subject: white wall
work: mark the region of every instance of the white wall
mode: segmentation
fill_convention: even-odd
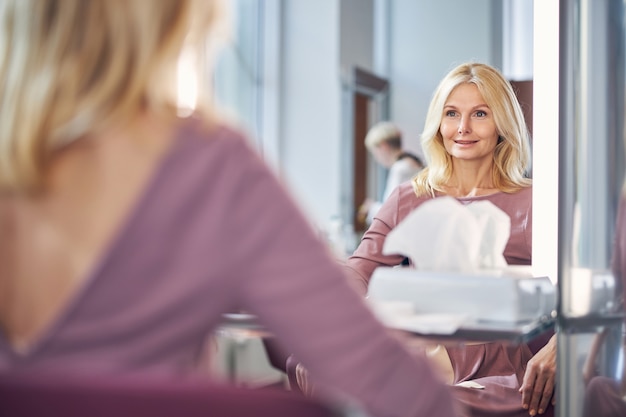
[[[419,140],[431,96],[442,77],[456,65],[469,60],[481,61],[501,67],[501,31],[498,23],[501,17],[501,5],[499,1],[485,0],[452,0],[442,1],[420,0],[392,0],[391,5],[390,45],[391,113],[395,121],[404,129],[407,147],[421,154]]]
[[[341,129],[339,61],[339,7],[337,0],[290,0],[282,2],[282,91],[280,116],[281,170],[284,178],[314,223],[319,224],[339,212],[340,133]]]
[[[533,80],[534,47],[533,42],[534,37],[533,30],[533,23],[534,17],[533,10],[533,0],[508,0],[503,2],[503,66],[502,70],[508,79],[519,81]],[[538,7],[546,6],[544,3]]]
[[[374,15],[373,0],[340,0],[340,64],[343,71],[349,70],[355,66],[372,71],[373,69],[373,56],[374,34],[373,27]]]
[[[341,214],[341,202],[342,166],[345,162],[345,142],[352,140],[345,136],[342,126],[344,114],[341,107],[343,78],[356,66],[371,70],[373,58],[373,0],[282,0],[281,5],[281,83],[280,112],[278,120],[279,130],[279,171],[303,208],[317,227],[325,228],[332,217]]]

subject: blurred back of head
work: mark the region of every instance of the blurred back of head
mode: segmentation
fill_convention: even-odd
[[[365,141],[365,145],[370,151],[377,146],[386,141],[394,149],[402,149],[402,132],[394,123],[383,121],[385,122],[380,122],[371,127],[366,136]]]
[[[96,133],[113,124],[123,124],[143,111],[172,112],[176,105],[176,68],[183,46],[196,47],[200,57],[214,31],[222,31],[224,3],[217,0],[3,0],[0,6],[0,190],[34,188],[40,185],[47,160],[52,152],[85,135]]]

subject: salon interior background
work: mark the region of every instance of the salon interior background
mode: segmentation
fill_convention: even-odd
[[[533,203],[533,273],[559,282],[560,299],[569,301],[559,306],[559,318],[569,318],[567,307],[585,307],[577,299],[572,271],[584,267],[607,268],[614,225],[616,196],[608,191],[609,176],[616,183],[624,179],[623,141],[623,92],[626,14],[624,0],[316,0],[233,0],[234,38],[220,56],[219,70],[215,77],[216,97],[250,133],[257,147],[292,191],[316,228],[327,229],[331,218],[338,216],[346,223],[355,209],[353,195],[354,109],[349,99],[358,88],[353,70],[357,67],[387,80],[389,87],[371,118],[391,118],[403,128],[408,147],[420,154],[419,137],[431,95],[442,76],[459,62],[478,60],[499,67],[507,78],[516,82],[532,81]],[[588,328],[576,330],[563,321],[559,339],[559,390],[559,415],[573,417],[581,414],[583,398],[582,367],[599,324],[592,320]],[[589,265],[577,258],[558,264],[558,260],[591,248],[601,253],[598,264]],[[573,220],[576,213],[580,235],[571,237],[572,221],[559,228],[560,220]],[[561,158],[560,150],[572,148],[570,158]],[[559,165],[572,168],[567,175],[560,175]],[[573,199],[562,190],[578,190]],[[559,58],[565,56],[569,59],[562,67]],[[602,198],[587,198],[606,191]],[[611,154],[609,145],[619,150]]]
[[[220,54],[215,83],[217,98],[253,137],[258,148],[288,185],[316,227],[327,228],[329,219],[338,216],[345,218],[353,210],[351,194],[353,186],[351,165],[353,159],[351,120],[353,116],[348,97],[354,89],[353,69],[357,67],[389,80],[389,87],[385,102],[371,118],[388,118],[395,121],[404,129],[406,146],[419,153],[419,136],[431,95],[442,76],[453,66],[467,60],[481,61],[497,66],[512,80],[533,80],[533,0],[449,0],[445,2],[424,0],[233,0],[232,5],[233,31],[232,38]]]

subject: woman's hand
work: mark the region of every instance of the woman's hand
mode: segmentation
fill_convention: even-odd
[[[298,385],[300,389],[304,395],[309,397],[313,395],[314,391],[314,387],[310,382],[308,376],[308,372],[300,362],[296,366],[296,378]]]
[[[374,201],[367,197],[359,207],[357,211],[357,220],[362,223],[365,224],[367,220],[368,215]]]
[[[522,393],[522,404],[523,408],[529,410],[529,415],[543,414],[552,400],[553,405],[555,401],[554,392],[556,376],[556,335],[554,335],[543,348],[539,351],[529,360],[522,385],[519,391]]]

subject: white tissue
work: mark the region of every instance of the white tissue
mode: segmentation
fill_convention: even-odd
[[[468,380],[470,381],[465,381],[455,384],[456,386],[469,388],[478,389],[483,389],[486,387],[474,381]]]
[[[489,201],[485,200],[462,206],[474,214],[478,223],[482,226],[482,231],[481,246],[479,252],[479,268],[502,268],[508,266],[503,253],[510,236],[510,228],[511,224],[510,217],[506,213]]]
[[[510,234],[510,219],[508,215],[489,201],[480,201],[465,205],[451,197],[442,197],[425,202],[412,212],[388,234],[383,247],[383,254],[401,254],[410,258],[415,268],[423,270],[473,272],[481,269],[503,268],[507,265],[503,253]]]

